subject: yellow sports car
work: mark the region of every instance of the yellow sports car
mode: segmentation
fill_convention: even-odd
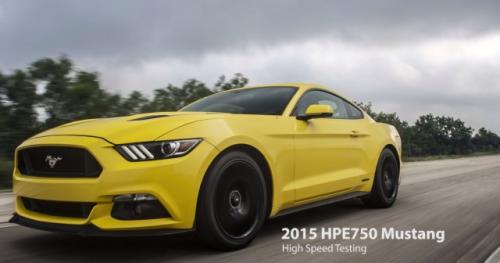
[[[394,204],[398,191],[401,154],[401,141],[396,129],[389,125],[376,122],[347,99],[320,85],[288,83],[237,89],[218,93],[195,102],[176,112],[157,112],[124,117],[83,120],[63,125],[36,135],[23,142],[16,151],[13,179],[16,196],[16,212],[11,221],[28,227],[87,235],[156,235],[195,230],[206,243],[214,248],[226,250],[242,248],[253,240],[265,219],[287,214],[303,209],[351,198],[360,198],[368,207],[385,208]]]

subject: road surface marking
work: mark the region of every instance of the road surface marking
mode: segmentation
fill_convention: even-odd
[[[6,205],[12,203],[14,203],[14,199],[13,197],[10,197],[6,198],[0,198],[0,206]]]
[[[3,228],[18,226],[20,226],[15,224],[9,223],[0,223],[0,229]]]
[[[496,249],[489,257],[485,262],[486,263],[496,263],[500,262],[500,247]]]

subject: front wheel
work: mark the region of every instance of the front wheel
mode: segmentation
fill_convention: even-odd
[[[362,198],[362,200],[367,207],[376,208],[387,208],[393,205],[396,199],[398,193],[400,169],[396,157],[392,151],[388,149],[384,149],[380,156],[377,166],[374,181],[370,195],[366,197]]]
[[[239,151],[232,151],[217,159],[206,175],[199,197],[196,219],[196,226],[198,234],[207,245],[220,250],[233,250],[245,247],[255,238],[258,231],[262,225],[266,216],[266,208],[267,200],[266,187],[263,173],[257,162],[246,153]]]

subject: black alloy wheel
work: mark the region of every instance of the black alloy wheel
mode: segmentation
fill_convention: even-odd
[[[370,195],[362,198],[362,200],[367,207],[376,208],[387,208],[393,205],[397,197],[400,179],[399,181],[400,172],[398,160],[392,151],[386,148],[382,152],[379,158],[372,188]]]
[[[382,186],[384,194],[386,198],[393,198],[396,193],[396,189],[398,181],[398,176],[399,176],[398,172],[397,163],[393,160],[390,158],[386,158],[384,161],[382,169],[382,176],[383,186]]]
[[[261,169],[255,160],[245,152],[233,151],[225,154],[216,160],[209,170],[204,181],[199,197],[196,220],[197,231],[206,244],[219,250],[232,250],[241,248],[249,244],[255,237],[267,215],[267,196],[264,176]]]

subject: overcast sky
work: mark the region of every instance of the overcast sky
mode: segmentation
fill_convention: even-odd
[[[250,78],[251,84],[262,84],[278,82],[313,82],[326,85],[356,101],[371,101],[377,110],[397,112],[406,120],[413,122],[418,115],[429,113],[459,117],[475,128],[485,126],[500,134],[500,1],[233,1],[96,1],[2,0],[0,4],[0,70],[5,72],[17,68],[24,68],[31,62],[42,57],[56,57],[64,53],[72,58],[80,69],[98,71],[105,88],[125,94],[135,89],[148,93],[169,83],[179,85],[188,78],[196,78],[212,85],[221,74],[229,75],[240,72]]]

